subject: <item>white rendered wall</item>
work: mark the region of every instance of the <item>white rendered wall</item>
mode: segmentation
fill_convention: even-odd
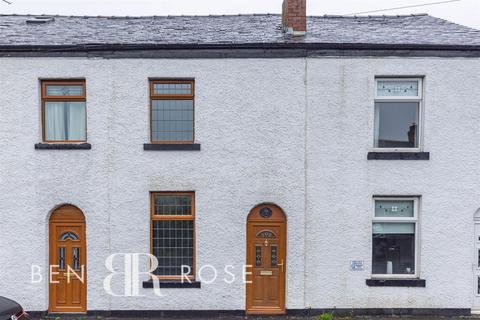
[[[380,59],[308,59],[308,82],[307,206],[307,293],[306,306],[348,308],[468,308],[472,307],[473,219],[473,215],[480,205],[478,193],[480,185],[479,155],[480,141],[480,91],[477,86],[480,81],[480,60],[427,58],[407,59],[384,58]],[[373,212],[372,195],[421,195],[420,224],[420,278],[426,279],[426,288],[368,287],[365,283],[371,272],[371,227]],[[374,77],[391,75],[425,76],[424,150],[430,153],[430,161],[367,161],[367,153],[373,145],[374,97]],[[349,272],[349,260],[364,260],[366,264],[365,272]]]
[[[88,310],[153,309],[245,309],[245,287],[241,280],[241,268],[245,262],[246,218],[251,208],[262,202],[273,202],[283,208],[288,217],[288,231],[291,235],[288,242],[288,308],[303,308],[304,232],[304,84],[303,59],[289,60],[123,60],[46,58],[42,59],[0,59],[1,92],[0,97],[0,180],[0,249],[0,294],[18,300],[29,310],[46,310],[48,306],[47,283],[30,284],[30,264],[48,265],[48,214],[56,205],[69,202],[83,210],[87,220]],[[197,268],[208,263],[219,268],[219,277],[224,278],[223,265],[234,264],[238,280],[232,286],[220,281],[210,285],[203,283],[201,289],[164,289],[165,297],[155,297],[152,289],[140,289],[147,297],[129,298],[112,298],[103,291],[103,278],[108,275],[103,262],[109,254],[119,252],[149,252],[149,191],[196,191],[196,218]],[[149,137],[148,77],[194,77],[196,82],[196,140],[202,147],[201,152],[149,152],[142,150]],[[39,78],[79,78],[85,78],[87,89],[88,141],[93,145],[91,151],[34,150],[34,144],[41,140]]]
[[[288,218],[287,308],[390,308],[470,308],[472,295],[473,231],[473,214],[480,205],[478,190],[480,174],[478,163],[480,104],[480,63],[478,59],[345,59],[325,58],[289,59],[122,60],[57,58],[0,58],[0,290],[0,294],[19,300],[28,310],[46,310],[48,306],[48,287],[46,283],[30,284],[30,264],[38,264],[45,268],[48,263],[48,214],[57,204],[70,203],[79,207],[87,218],[88,309],[241,310],[245,308],[245,287],[239,280],[230,286],[221,281],[195,289],[164,289],[165,297],[155,297],[152,289],[140,289],[146,297],[130,298],[108,296],[103,289],[103,279],[108,274],[103,261],[112,252],[149,252],[149,191],[196,191],[197,268],[209,263],[222,269],[225,264],[233,264],[238,277],[245,260],[245,220],[250,209],[260,202],[273,202],[283,208]],[[383,288],[366,286],[365,281],[370,275],[372,194],[422,195],[420,218],[420,276],[427,281],[427,288]],[[425,150],[431,153],[430,161],[366,161],[367,153],[373,142],[373,84],[375,75],[425,75]],[[142,149],[149,136],[148,77],[194,77],[196,82],[195,116],[196,140],[203,147],[200,152],[147,152]],[[87,90],[88,139],[93,149],[84,151],[34,150],[33,145],[41,140],[39,78],[86,78]],[[365,260],[365,272],[349,272],[349,260]],[[307,142],[307,156],[305,160],[305,138]]]

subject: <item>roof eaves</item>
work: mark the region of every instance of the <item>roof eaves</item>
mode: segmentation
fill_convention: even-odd
[[[160,44],[154,43],[136,43],[132,44],[126,43],[96,43],[56,45],[4,45],[0,44],[0,51],[60,51],[64,52],[73,51],[91,51],[114,50],[153,50],[186,49],[190,50],[215,49],[297,49],[320,50],[325,49],[348,50],[419,50],[440,51],[445,50],[468,51],[480,51],[480,45],[460,45],[438,44],[395,44],[373,43],[318,43],[296,42],[281,42],[275,43],[269,42],[247,43],[225,42],[221,43],[189,43],[185,44],[179,43],[164,43]]]

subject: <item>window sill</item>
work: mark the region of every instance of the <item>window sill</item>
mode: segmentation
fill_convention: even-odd
[[[429,152],[368,152],[367,159],[370,160],[429,160]]]
[[[149,151],[200,151],[201,147],[201,145],[197,143],[179,144],[163,144],[148,143],[144,144],[144,150]]]
[[[366,279],[366,282],[367,286],[376,287],[426,287],[426,281],[423,279]]]
[[[161,288],[201,288],[201,282],[191,280],[191,282],[186,281],[182,282],[179,280],[159,280],[160,289]],[[150,280],[146,281],[143,282],[143,288],[153,288],[153,282],[150,278]]]
[[[35,145],[35,149],[40,150],[90,150],[92,147],[90,143],[38,143],[36,144]]]

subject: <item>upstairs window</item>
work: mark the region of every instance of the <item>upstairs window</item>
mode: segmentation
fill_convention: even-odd
[[[86,95],[85,80],[79,80],[49,81],[45,80],[41,82],[42,105],[43,141],[48,142],[82,142],[86,141]]]
[[[419,149],[420,145],[422,96],[422,79],[415,79],[399,78],[395,79],[387,78],[377,78],[375,82],[375,121],[374,144],[374,148],[395,149]]]
[[[151,80],[150,85],[151,111],[151,143],[194,143],[194,80]]]

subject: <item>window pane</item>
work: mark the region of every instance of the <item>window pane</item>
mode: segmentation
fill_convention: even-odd
[[[86,140],[86,117],[85,102],[51,102],[47,101],[45,104],[45,136],[46,140],[55,141]]]
[[[193,140],[193,100],[152,100],[152,139],[158,141],[189,141]]]
[[[68,140],[86,140],[86,117],[85,102],[68,102],[68,121],[67,128]]]
[[[59,269],[65,269],[65,249],[64,247],[60,247],[59,250],[59,259],[58,263]]]
[[[260,246],[256,246],[255,249],[255,266],[257,267],[261,266],[262,262],[262,247]]]
[[[164,221],[152,221],[153,225],[153,246],[152,251],[154,256],[157,257],[159,263],[158,267],[154,272],[155,275],[170,276],[180,276],[182,273],[182,265],[189,266],[191,271],[190,274],[193,274],[193,252],[194,248],[193,237],[193,220],[166,220]]]
[[[412,200],[403,201],[377,200],[375,203],[375,217],[414,217],[414,201]]]
[[[373,223],[373,233],[376,234],[414,234],[415,230],[415,223],[394,223],[391,222],[387,223]]]
[[[83,86],[81,85],[46,85],[46,95],[49,96],[83,96]]]
[[[375,147],[382,148],[413,148],[418,146],[418,133],[419,113],[418,115],[419,106],[419,102],[375,102]]]
[[[153,86],[154,94],[157,95],[188,95],[192,94],[192,87],[191,83],[155,83]]]
[[[192,215],[192,195],[168,195],[154,194],[154,215]]]
[[[384,97],[393,96],[409,96],[411,97],[419,95],[419,82],[415,80],[411,81],[412,80],[404,81],[397,81],[381,80],[377,82],[377,96],[386,96]]]
[[[73,269],[75,270],[79,270],[80,268],[79,255],[80,257],[80,248],[73,248]]]
[[[379,224],[375,223],[373,237],[372,270],[372,274],[415,274],[415,243],[414,224]]]
[[[271,246],[271,266],[273,267],[277,267],[278,265],[278,253],[277,246]]]
[[[66,110],[64,102],[45,102],[45,136],[46,140],[66,140]]]
[[[152,100],[152,139],[156,141],[189,141],[193,140],[193,100]]]

